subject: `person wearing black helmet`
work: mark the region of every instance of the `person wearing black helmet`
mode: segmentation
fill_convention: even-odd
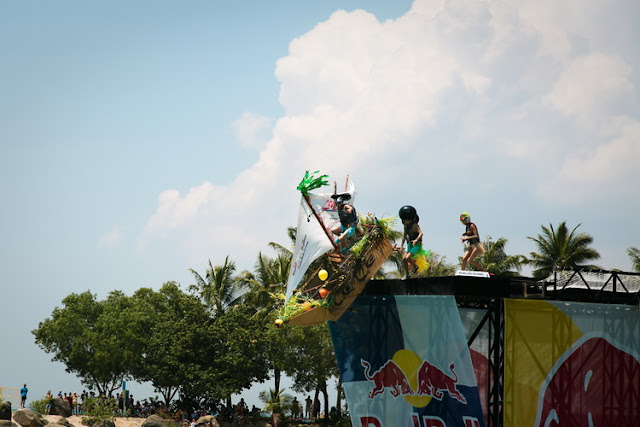
[[[349,237],[355,234],[355,229],[358,223],[358,218],[356,210],[353,206],[346,203],[345,202],[351,199],[351,195],[348,193],[343,193],[339,194],[334,194],[331,196],[335,201],[338,210],[338,214],[340,222],[330,230],[334,235],[338,236],[333,243],[337,244],[341,243],[344,238]]]
[[[422,240],[423,234],[418,224],[419,218],[414,207],[406,205],[399,209],[399,215],[404,227],[403,236],[401,246],[404,251],[402,258],[406,273],[404,278],[408,278],[420,270],[425,269],[428,265],[425,258],[429,257],[430,252],[422,248]],[[406,250],[404,250],[405,240],[407,243]]]

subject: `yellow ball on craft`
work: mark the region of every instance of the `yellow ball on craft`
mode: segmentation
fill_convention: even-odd
[[[283,322],[283,320],[281,319],[276,319],[274,323],[277,328],[278,326],[278,328],[282,326]]]
[[[325,281],[328,277],[328,272],[325,270],[323,269],[318,272],[318,276],[321,281]]]

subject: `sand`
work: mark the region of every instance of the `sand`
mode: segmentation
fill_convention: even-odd
[[[115,427],[140,427],[145,420],[145,418],[125,417],[115,417]],[[81,422],[81,416],[72,416],[66,418],[73,426],[78,427],[86,427]],[[55,422],[63,417],[55,415],[48,415],[43,417],[50,422]]]

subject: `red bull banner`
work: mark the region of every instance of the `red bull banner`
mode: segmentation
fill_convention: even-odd
[[[504,361],[504,425],[516,427],[525,426],[640,426],[640,311],[637,306],[611,305],[553,301],[505,300]]]
[[[467,342],[472,339],[469,349],[470,355],[474,369],[485,424],[488,425],[488,411],[489,391],[494,386],[489,371],[489,325],[487,321],[480,327],[488,309],[464,308],[459,308],[459,313],[465,332]]]
[[[359,296],[348,311],[336,322],[329,322],[333,343],[353,426],[362,427],[444,427],[449,426],[480,427],[485,425],[472,362],[455,298],[451,296]]]

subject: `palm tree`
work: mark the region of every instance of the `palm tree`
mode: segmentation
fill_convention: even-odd
[[[283,255],[291,257],[293,253],[292,250],[284,246],[274,242],[269,242],[269,246],[275,250],[279,255]],[[287,234],[291,242],[291,248],[295,245],[297,234],[297,227],[287,227]]]
[[[640,272],[640,250],[634,247],[631,247],[627,249],[627,253],[630,258],[632,264],[632,268],[637,272]]]
[[[580,224],[569,233],[565,220],[558,225],[557,231],[550,223],[549,228],[542,226],[543,233],[535,238],[527,237],[536,243],[539,252],[530,252],[531,257],[527,262],[537,268],[533,272],[534,278],[544,278],[549,276],[555,271],[565,269],[570,269],[582,267],[587,268],[599,268],[592,265],[586,265],[583,263],[600,258],[599,253],[588,246],[593,242],[593,238],[587,233],[575,233]]]
[[[455,272],[456,266],[452,264],[446,263],[446,257],[440,255],[434,252],[432,252],[428,260],[429,265],[427,269],[419,276],[424,277],[440,277],[453,275]]]
[[[216,315],[222,315],[228,308],[238,304],[242,301],[242,296],[246,288],[247,276],[247,272],[243,272],[237,276],[234,275],[236,268],[235,264],[227,255],[223,265],[212,266],[210,259],[209,265],[204,278],[193,269],[189,269],[194,275],[196,283],[189,288],[199,293],[202,299]]]
[[[523,264],[525,261],[525,257],[521,255],[506,255],[505,250],[507,239],[501,237],[494,242],[489,234],[483,243],[485,253],[478,258],[478,262],[484,267],[485,271],[494,274],[508,276],[518,276]]]
[[[259,398],[264,404],[263,410],[272,413],[272,424],[277,427],[280,418],[278,415],[284,414],[286,411],[290,411],[291,409],[293,398],[289,395],[284,393],[284,391],[280,389],[269,389],[269,392],[263,391],[259,392]]]
[[[249,291],[245,296],[245,301],[255,307],[257,315],[266,314],[274,310],[276,305],[282,302],[278,294],[284,294],[291,265],[291,256],[286,254],[280,254],[274,259],[268,257],[259,252],[255,267],[255,273],[247,281]]]

